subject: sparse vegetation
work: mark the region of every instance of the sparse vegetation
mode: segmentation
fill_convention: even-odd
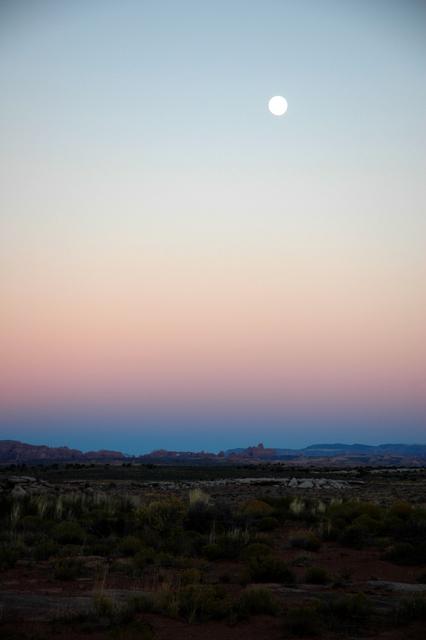
[[[379,630],[392,622],[396,628],[425,621],[425,596],[396,599],[385,616],[363,594],[368,580],[359,576],[356,557],[363,557],[364,567],[373,559],[372,575],[380,580],[380,563],[387,562],[387,573],[395,571],[395,582],[405,565],[417,587],[426,581],[426,509],[418,503],[347,499],[342,495],[317,497],[313,493],[272,495],[265,479],[258,488],[245,489],[244,498],[228,487],[216,495],[200,487],[173,492],[170,487],[122,489],[117,473],[158,473],[150,468],[120,465],[119,470],[110,466],[112,477],[95,488],[87,481],[67,492],[55,491],[17,497],[5,490],[0,496],[0,571],[8,575],[13,585],[14,576],[33,576],[34,584],[40,579],[46,590],[58,588],[73,594],[81,588],[95,594],[90,611],[73,613],[72,627],[89,632],[102,630],[108,638],[153,638],[153,631],[143,618],[148,615],[200,626],[212,620],[237,626],[253,616],[262,616],[283,629],[284,637],[358,637],[368,630]],[[52,473],[92,473],[83,465],[65,469],[59,465]],[[128,601],[114,597],[120,590],[129,591]],[[209,469],[197,469],[190,472],[209,475]]]

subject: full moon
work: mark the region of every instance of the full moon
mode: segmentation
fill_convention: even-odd
[[[273,96],[269,101],[268,106],[269,110],[273,115],[277,116],[281,116],[285,114],[287,110],[288,106],[287,100],[281,96]]]

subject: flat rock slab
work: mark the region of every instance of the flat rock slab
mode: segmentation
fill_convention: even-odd
[[[426,584],[396,582],[375,580],[367,583],[370,588],[385,590],[396,592],[417,593],[421,593],[426,592]]]

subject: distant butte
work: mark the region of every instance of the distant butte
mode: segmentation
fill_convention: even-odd
[[[227,464],[266,462],[279,462],[296,465],[321,464],[322,459],[325,464],[357,466],[363,465],[380,466],[404,466],[417,467],[426,466],[426,444],[388,444],[374,445],[333,443],[329,444],[315,444],[299,449],[265,447],[263,443],[245,448],[237,448],[219,452],[218,454],[204,451],[171,451],[164,449],[155,450],[148,454],[133,456],[126,455],[119,451],[103,450],[84,452],[66,447],[50,447],[46,445],[34,445],[12,440],[0,440],[0,464],[17,464],[32,463],[37,464],[73,462],[116,463],[132,462],[139,463],[208,463]]]

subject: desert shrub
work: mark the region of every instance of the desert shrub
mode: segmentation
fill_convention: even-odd
[[[127,606],[136,613],[150,613],[156,611],[156,604],[153,596],[148,594],[142,594],[133,597],[127,601]]]
[[[84,530],[78,523],[70,521],[66,521],[58,524],[55,528],[53,534],[56,541],[62,544],[71,544],[80,545],[84,543],[86,535]]]
[[[70,544],[65,545],[59,545],[57,555],[59,558],[76,557],[81,555],[82,551],[82,547],[80,545]]]
[[[210,560],[227,559],[234,559],[238,557],[245,544],[244,534],[238,530],[235,530],[235,532],[231,531],[216,537],[216,542],[205,545],[202,550],[203,555]]]
[[[307,532],[306,534],[301,535],[291,538],[290,542],[291,546],[305,550],[310,551],[318,551],[321,546],[321,542],[317,536],[311,532]]]
[[[289,609],[284,616],[283,627],[284,637],[294,636],[299,637],[303,637],[307,636],[311,637],[320,635],[322,627],[320,614],[315,606],[303,606]]]
[[[299,497],[294,497],[290,503],[289,508],[289,515],[292,519],[296,519],[303,518],[306,514],[306,502]]]
[[[328,602],[324,602],[319,605],[319,612],[325,626],[330,630],[342,632],[354,632],[364,623],[368,621],[372,613],[372,606],[368,599],[362,594],[357,594],[353,595],[347,595]]]
[[[188,568],[192,568],[192,561],[189,557],[181,555],[174,555],[170,553],[160,552],[155,555],[154,564],[158,567],[172,567],[176,569],[183,570]]]
[[[86,526],[88,531],[95,537],[106,537],[114,535],[122,536],[125,532],[125,523],[124,519],[115,517],[110,513],[101,508],[95,508],[88,516],[86,519]]]
[[[85,555],[93,555],[98,556],[107,557],[113,554],[116,546],[116,540],[113,538],[101,538],[99,539],[94,536],[90,536],[87,540],[84,550]]]
[[[22,550],[20,546],[16,545],[6,545],[2,544],[0,547],[0,570],[10,569],[16,566],[17,562],[22,555]]]
[[[244,547],[241,553],[241,558],[248,560],[254,557],[261,557],[272,554],[272,550],[267,544],[256,542],[254,542]]]
[[[174,498],[169,498],[171,499],[154,501],[142,508],[138,512],[138,518],[143,528],[150,530],[158,535],[166,536],[170,535],[182,526],[184,515],[184,511],[183,504],[178,500]]]
[[[213,507],[207,502],[200,501],[191,503],[184,520],[184,525],[186,529],[200,533],[207,533],[210,531],[215,520],[215,513]]]
[[[273,512],[273,507],[269,504],[262,500],[256,499],[252,499],[244,503],[241,509],[241,514],[249,518],[262,518],[266,516],[270,516]]]
[[[394,539],[400,542],[408,542],[416,545],[424,542],[426,535],[426,509],[416,507],[418,508],[412,508],[409,514],[399,517],[389,514],[387,524]],[[390,517],[393,520],[389,523]]]
[[[237,604],[237,611],[241,616],[258,615],[264,614],[269,615],[277,615],[281,606],[271,592],[265,588],[249,588],[242,593]]]
[[[96,594],[93,599],[93,606],[95,614],[100,617],[103,618],[113,619],[116,614],[118,608],[115,602],[111,598],[106,596],[102,594]]]
[[[364,527],[354,524],[343,528],[337,538],[340,544],[358,549],[365,547],[370,539],[369,533]]]
[[[355,520],[361,516],[366,516],[380,523],[384,515],[384,511],[380,506],[373,503],[353,500],[348,500],[339,504],[337,503],[330,504],[327,510],[327,516],[330,520],[333,527],[338,530],[346,528],[349,525],[353,524]]]
[[[226,617],[230,610],[230,605],[226,598],[226,593],[221,587],[197,585],[191,585],[181,589],[179,593],[179,615],[183,616],[188,622],[201,622],[212,619],[220,619]]]
[[[196,622],[204,622],[208,620],[218,620],[226,617],[231,613],[232,609],[231,604],[228,599],[224,588],[218,585],[214,586],[210,585],[192,584],[175,589],[168,588],[149,598],[148,602],[144,602],[145,610],[155,611],[175,618],[182,617],[191,623]]]
[[[258,530],[261,531],[271,531],[279,527],[279,521],[276,517],[270,516],[259,519],[256,524]]]
[[[268,496],[264,496],[260,499],[272,507],[272,510],[270,514],[267,514],[263,517],[274,517],[281,523],[292,517],[290,510],[290,506],[292,499],[288,496],[276,497]]]
[[[150,626],[135,619],[136,614],[140,609],[136,604],[134,599],[130,600],[126,603],[122,603],[104,595],[103,593],[98,593],[94,595],[91,609],[83,613],[71,613],[66,615],[62,621],[71,623],[74,630],[85,634],[102,631],[102,637],[116,638],[118,640],[150,640],[154,637]]]
[[[369,601],[361,594],[345,596],[329,602],[317,603],[312,605],[292,608],[284,615],[284,637],[295,636],[299,637],[312,636],[319,636],[326,630],[336,633],[341,637],[347,633],[358,633],[358,629],[369,620],[372,610]]]
[[[382,528],[382,521],[374,518],[370,515],[364,513],[356,518],[353,522],[353,525],[363,529],[366,532],[367,536],[373,537],[379,534]]]
[[[146,567],[154,562],[155,558],[155,552],[153,548],[147,547],[143,547],[137,552],[133,558],[133,568],[137,574],[141,573]]]
[[[75,558],[63,558],[56,561],[54,565],[54,579],[67,581],[70,580],[74,580],[80,577],[84,574],[84,567],[83,563],[79,560]]]
[[[213,561],[221,558],[221,550],[219,544],[215,543],[209,543],[202,548],[202,554],[209,560]]]
[[[356,548],[361,548],[367,545],[374,543],[376,536],[386,530],[385,525],[385,512],[380,506],[371,503],[352,500],[343,502],[339,504],[334,503],[328,507],[325,521],[323,525],[323,538],[330,540],[337,540],[344,545]]]
[[[383,558],[399,564],[412,565],[426,564],[426,542],[422,542],[417,544],[405,543],[398,543],[392,546],[386,553]]]
[[[408,520],[412,513],[412,506],[405,501],[400,501],[393,503],[389,510],[390,515],[402,520]]]
[[[194,568],[187,568],[180,574],[181,584],[185,586],[188,585],[200,583],[201,579],[201,573],[198,569]]]
[[[290,583],[290,584],[295,582],[295,576],[293,572],[284,561],[271,555],[267,555],[265,556],[254,556],[249,559],[249,577],[252,582],[269,582]]]
[[[183,536],[182,551],[183,554],[189,556],[196,556],[201,554],[202,550],[206,543],[206,535],[201,534],[197,531],[191,530],[187,530]]]
[[[134,536],[126,536],[119,542],[118,546],[118,550],[123,556],[128,557],[134,556],[141,550],[142,544],[140,539]]]
[[[238,518],[231,508],[230,504],[223,502],[216,502],[213,507],[214,511],[216,531],[221,533],[232,528],[236,526]]]
[[[20,529],[27,532],[40,532],[43,528],[43,519],[35,515],[28,515],[23,517],[20,521],[19,526]]]
[[[167,500],[160,500],[152,502],[138,511],[138,519],[141,535],[147,545],[156,549],[174,554],[182,554],[185,550],[187,543],[185,532],[183,528],[184,510],[183,504],[177,499],[171,498]]]
[[[426,621],[426,595],[416,595],[411,597],[403,599],[396,608],[394,614],[395,622],[398,624],[407,624],[417,621]]]
[[[209,495],[201,489],[197,487],[189,491],[189,503],[190,507],[199,504],[209,505],[211,499]]]
[[[33,548],[33,556],[35,560],[42,561],[47,560],[56,555],[59,550],[59,544],[52,540],[47,539],[42,541]]]
[[[326,584],[330,582],[330,578],[326,570],[322,568],[318,567],[311,567],[306,570],[305,579],[306,583],[311,584],[316,584],[320,585],[322,584]]]

